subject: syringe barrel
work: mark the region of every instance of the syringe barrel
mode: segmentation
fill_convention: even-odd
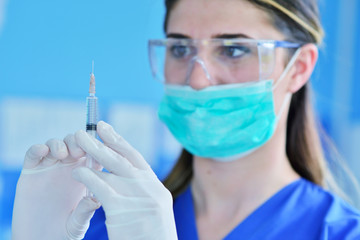
[[[86,100],[87,106],[86,125],[86,131],[96,131],[96,127],[98,119],[98,110],[97,97],[93,96],[89,96]]]

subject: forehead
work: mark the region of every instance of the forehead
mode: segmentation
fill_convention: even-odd
[[[245,0],[179,0],[172,10],[169,17],[168,22],[167,33],[178,33],[186,35],[192,38],[211,38],[217,35],[228,34],[243,34],[256,39],[273,39],[280,40],[284,38],[282,34],[272,25],[272,20],[268,13]]]

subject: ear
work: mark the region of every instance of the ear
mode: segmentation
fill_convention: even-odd
[[[302,46],[300,51],[301,51],[294,64],[293,69],[291,76],[291,78],[288,89],[291,93],[294,93],[298,91],[302,86],[306,84],[310,77],[315,67],[318,57],[318,49],[316,45],[314,44],[307,44],[303,46]]]

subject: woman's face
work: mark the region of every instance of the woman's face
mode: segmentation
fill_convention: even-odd
[[[284,40],[284,36],[272,25],[271,20],[268,14],[247,1],[243,0],[179,0],[171,12],[168,20],[167,31],[167,36],[183,36],[184,38],[199,39],[226,38],[244,38],[261,39]],[[214,79],[211,83],[208,78],[201,64],[195,64],[188,82],[193,89],[201,89],[211,85],[219,79],[217,84],[221,84],[221,79],[224,75],[221,71],[217,71],[218,67],[212,66],[206,58],[206,54],[200,57],[204,60],[207,69]],[[285,66],[284,61],[286,56],[284,49],[277,49],[276,54],[274,71],[270,77],[276,81],[283,71]],[[276,105],[280,105],[285,94],[286,90],[286,79],[284,79],[274,94]],[[176,75],[173,71],[165,73]],[[253,69],[248,66],[249,72]],[[274,106],[277,110],[279,106]]]

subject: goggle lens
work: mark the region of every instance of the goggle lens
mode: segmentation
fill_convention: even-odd
[[[154,77],[164,83],[182,85],[186,85],[190,84],[194,69],[199,65],[204,71],[206,75],[213,84],[225,84],[253,82],[269,78],[274,69],[276,41],[272,41],[245,39],[218,39],[202,40],[180,39],[166,39],[162,40],[149,40],[149,54],[151,67]]]

